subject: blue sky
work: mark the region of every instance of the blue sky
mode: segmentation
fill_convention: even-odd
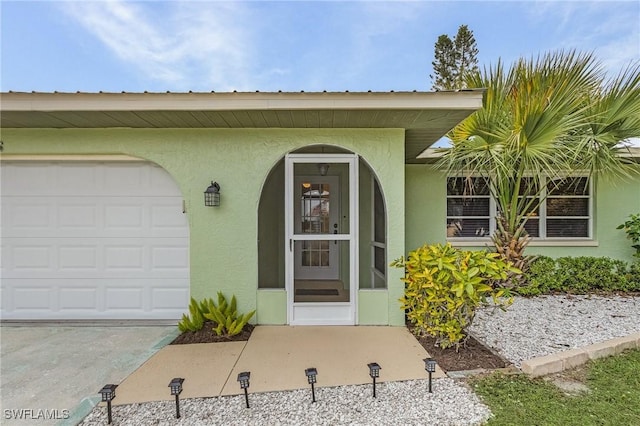
[[[632,60],[640,58],[640,1],[424,1],[402,2],[361,1],[281,2],[259,1],[146,1],[140,2],[100,1],[9,1],[1,0],[1,91],[203,91],[301,91],[348,91],[430,90],[434,44],[440,34],[454,36],[460,24],[467,24],[477,38],[480,65],[491,65],[500,58],[509,63],[520,57],[563,48],[593,51],[611,76]]]

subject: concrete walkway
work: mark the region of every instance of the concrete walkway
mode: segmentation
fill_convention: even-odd
[[[371,383],[367,363],[378,362],[382,367],[379,381],[400,381],[427,377],[422,360],[429,355],[405,327],[373,327],[369,326],[341,327],[308,326],[304,327],[282,326],[257,326],[248,342],[237,342],[165,346],[119,385],[113,405],[166,400],[171,400],[168,384],[173,377],[185,378],[182,398],[209,397],[242,393],[236,380],[238,372],[251,371],[250,393],[289,390],[308,387],[304,370],[310,366],[318,369],[317,387]],[[433,377],[443,377],[444,373],[439,368]]]
[[[76,424],[81,418],[66,418],[86,415],[98,400],[97,392],[105,383],[118,383],[123,380],[159,349],[174,339],[178,332],[175,326],[109,327],[100,326],[82,327],[56,326],[4,326],[0,327],[0,378],[1,382],[0,409],[2,425],[53,425],[63,420],[63,424]]]

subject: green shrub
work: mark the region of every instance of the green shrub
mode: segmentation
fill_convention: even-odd
[[[489,296],[499,306],[504,307],[511,303],[512,298],[502,299],[503,296],[510,297],[509,290],[504,288],[494,288],[491,284],[497,281],[506,280],[510,272],[521,272],[500,258],[498,254],[485,251],[464,251],[454,248],[450,244],[438,245],[425,245],[409,253],[406,259],[402,257],[394,261],[391,266],[405,268],[405,294],[400,301],[409,321],[414,325],[414,332],[419,335],[427,333],[435,337],[438,345],[444,348],[453,346],[457,347],[466,340],[467,334],[466,330],[471,325],[477,308],[486,302]]]
[[[189,307],[190,315],[183,314],[181,321],[178,323],[178,327],[181,333],[188,331],[194,332],[199,330],[203,328],[204,323],[204,319],[202,305],[197,302],[194,298],[191,298]]]
[[[204,317],[213,321],[216,323],[216,327],[213,329],[217,335],[221,335],[230,337],[239,334],[255,313],[255,310],[243,315],[239,315],[237,311],[237,302],[234,294],[229,303],[222,293],[218,291],[218,304],[216,305],[212,299],[205,299],[206,312],[204,313]]]
[[[640,291],[640,262],[636,262],[630,265],[623,261],[604,257],[562,257],[554,259],[542,255],[532,262],[529,269],[525,274],[525,285],[515,290],[518,294],[530,296],[553,293],[585,294],[592,292]]]
[[[627,238],[632,241],[632,247],[637,251],[632,255],[640,260],[640,214],[632,214],[629,219],[615,229],[624,229],[627,235]]]

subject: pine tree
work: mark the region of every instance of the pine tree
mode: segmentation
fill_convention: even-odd
[[[461,25],[453,41],[445,34],[439,36],[434,49],[434,61],[432,62],[434,74],[430,76],[433,81],[432,90],[450,90],[466,88],[466,78],[468,74],[477,71],[477,55],[478,53],[477,44],[472,31],[468,29],[468,25]]]
[[[454,86],[455,78],[453,72],[455,68],[455,53],[454,44],[448,35],[444,34],[440,35],[435,45],[435,60],[432,62],[434,75],[429,76],[434,80],[433,85],[433,90],[441,90],[450,88]]]
[[[478,51],[476,41],[472,31],[468,29],[467,25],[461,25],[455,38],[454,42],[456,54],[456,79],[455,88],[466,88],[466,76],[470,73],[477,72],[478,68],[477,63],[478,63],[477,58]]]

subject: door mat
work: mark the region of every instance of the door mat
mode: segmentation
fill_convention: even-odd
[[[296,289],[295,294],[301,296],[338,296],[339,294],[338,289]]]

